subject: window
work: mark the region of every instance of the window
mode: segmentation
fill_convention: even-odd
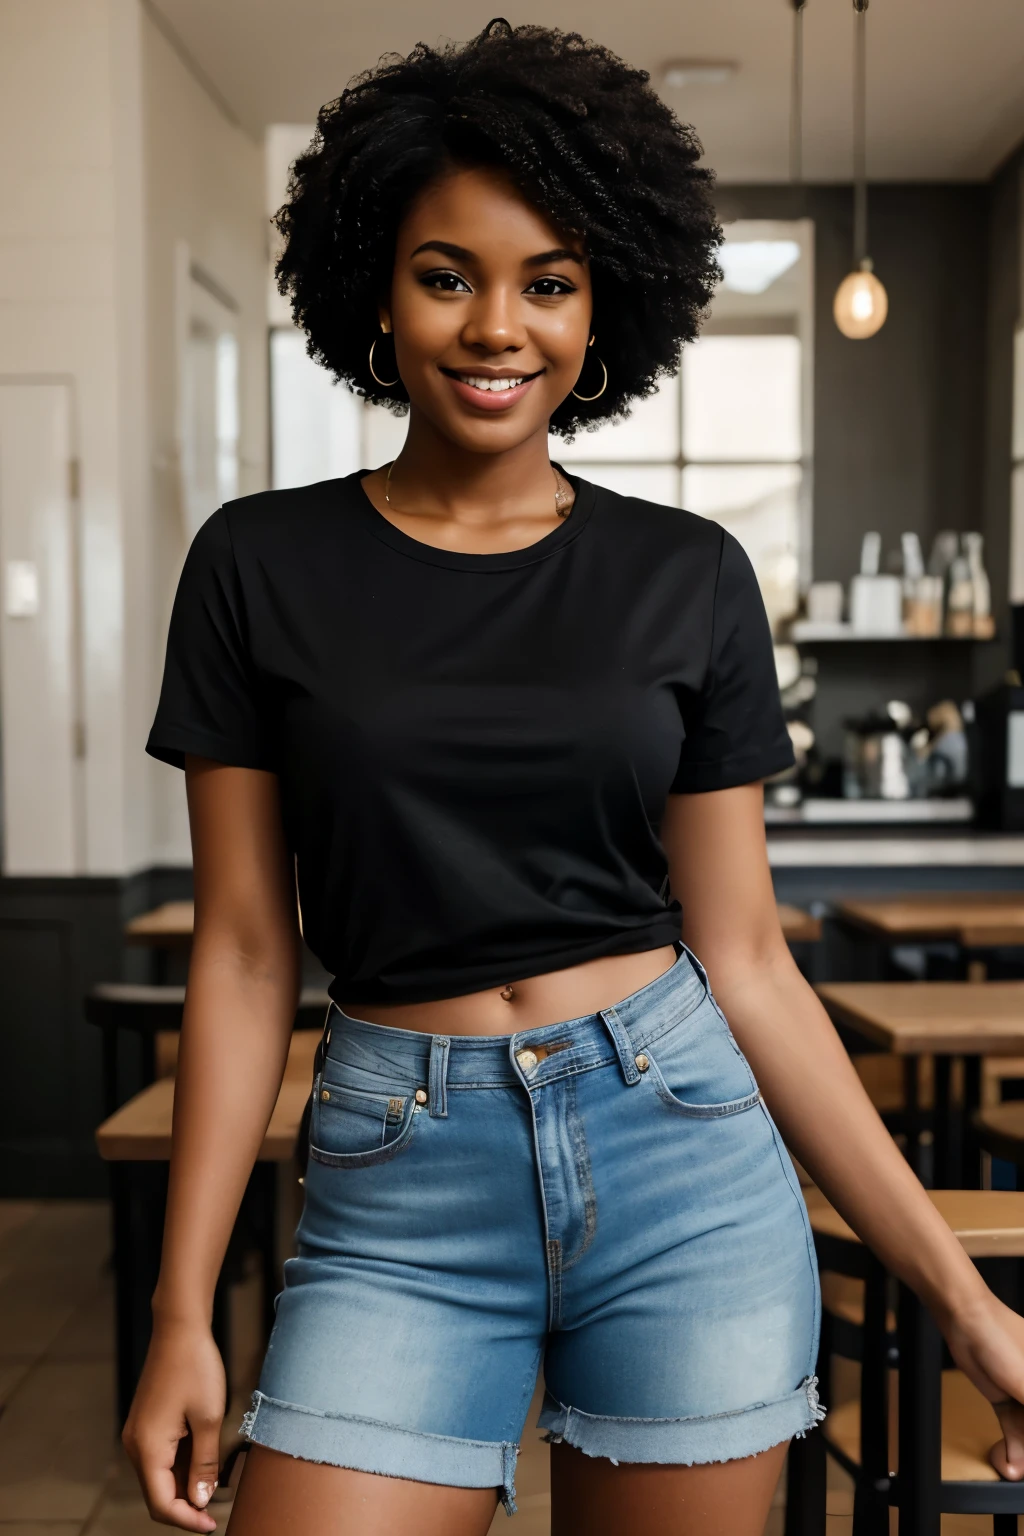
[[[629,420],[580,434],[571,446],[552,438],[551,455],[586,477],[615,490],[677,506],[720,521],[741,541],[754,565],[774,628],[795,611],[801,583],[809,580],[811,565],[810,525],[812,306],[811,264],[813,228],[809,222],[742,221],[727,226],[722,265],[726,273],[700,340],[685,349],[679,377],[665,381],[657,394],[635,406]]]
[[[219,505],[239,495],[239,422],[238,307],[233,299],[183,252],[179,302],[183,308],[183,350],[180,373],[184,507],[189,538]]]
[[[270,336],[272,487],[278,490],[343,476],[360,468],[371,468],[396,457],[405,438],[408,418],[397,418],[382,406],[369,406],[345,387],[335,384],[330,374],[307,356],[305,334],[290,326],[272,328]]]

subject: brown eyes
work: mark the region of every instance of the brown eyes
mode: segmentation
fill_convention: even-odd
[[[420,276],[419,281],[423,286],[449,292],[461,291],[472,292],[469,286],[460,275],[452,271],[431,271]]]
[[[426,272],[417,279],[422,286],[444,292],[472,292],[470,285],[459,273],[447,269]],[[552,277],[543,277],[535,280],[523,292],[542,297],[553,297],[576,292],[575,286],[567,279]]]

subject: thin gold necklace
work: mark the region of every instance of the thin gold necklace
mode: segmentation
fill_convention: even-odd
[[[553,464],[552,469],[555,480],[555,505],[556,515],[561,518],[567,518],[572,508],[573,491],[563,485]],[[389,509],[398,510],[392,507],[389,495],[392,471],[397,460],[389,462],[385,485],[385,501]]]

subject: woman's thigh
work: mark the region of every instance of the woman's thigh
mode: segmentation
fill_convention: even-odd
[[[659,1536],[762,1536],[788,1446],[788,1441],[754,1456],[731,1461],[688,1466],[653,1464],[615,1464],[607,1459],[589,1456],[564,1442],[551,1446],[552,1536],[635,1536],[641,1532],[657,1532]]]
[[[498,1490],[435,1485],[305,1461],[256,1445],[247,1453],[226,1536],[407,1536],[485,1536],[495,1514]]]

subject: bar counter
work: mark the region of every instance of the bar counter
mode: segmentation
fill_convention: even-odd
[[[925,826],[858,828],[767,827],[767,842],[777,899],[803,908],[862,895],[890,896],[912,891],[1010,891],[1024,889],[1024,834],[979,831],[973,828]]]

